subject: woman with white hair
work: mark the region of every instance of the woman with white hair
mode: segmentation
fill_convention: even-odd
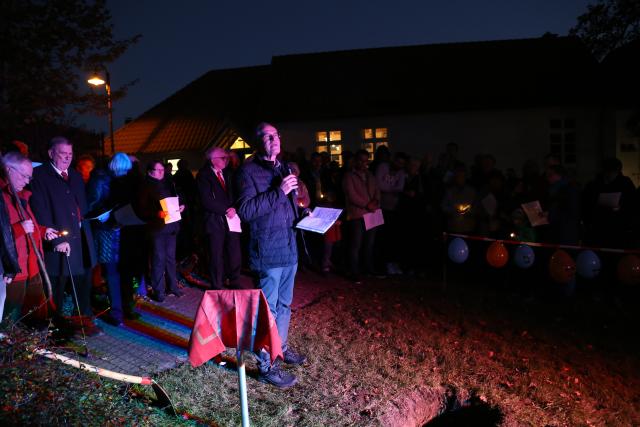
[[[111,306],[110,313],[102,319],[115,326],[122,325],[124,318],[134,318],[132,284],[122,280],[121,270],[119,266],[121,250],[121,229],[111,214],[107,213],[101,215],[93,222],[94,236],[98,257],[106,276]],[[129,180],[129,172],[132,167],[132,163],[128,155],[124,153],[116,153],[109,162],[108,169],[95,170],[89,182],[87,191],[89,210],[95,213],[110,212],[131,202],[134,189]]]

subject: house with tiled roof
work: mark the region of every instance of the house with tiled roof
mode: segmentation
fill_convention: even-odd
[[[188,85],[115,132],[115,151],[127,152],[138,156],[142,159],[158,158],[164,160],[182,158],[188,158],[193,166],[201,162],[204,151],[211,146],[230,147],[235,143],[248,139],[256,118],[252,112],[261,96],[269,66],[211,71]],[[250,150],[247,144],[245,151]]]
[[[602,67],[578,39],[567,37],[542,37],[532,39],[423,45],[275,56],[269,65],[209,72],[116,132],[116,150],[166,158],[191,157],[201,162],[203,151],[211,145],[244,147],[249,152],[253,128],[259,121],[271,121],[279,127],[284,150],[327,151],[335,161],[342,162],[342,151],[364,148],[371,152],[381,145],[388,145],[392,151],[403,151],[420,158],[427,154],[438,155],[450,141],[459,144],[461,159],[469,165],[477,153],[493,153],[500,169],[513,168],[518,171],[527,159],[541,162],[546,153],[554,153],[585,182],[595,173],[602,157],[616,155],[616,146],[602,130],[605,114],[603,108]]]

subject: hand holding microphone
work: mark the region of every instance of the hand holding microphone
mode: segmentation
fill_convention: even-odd
[[[280,188],[286,196],[287,195],[292,192],[293,192],[294,197],[297,197],[298,180],[296,176],[292,174],[290,174],[283,178]]]

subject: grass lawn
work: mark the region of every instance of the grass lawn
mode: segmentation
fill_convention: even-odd
[[[460,406],[476,417],[473,425],[539,426],[588,425],[640,425],[640,365],[637,339],[631,338],[638,325],[638,316],[622,316],[610,302],[594,301],[589,296],[555,301],[542,291],[529,298],[504,287],[488,286],[468,278],[443,290],[438,283],[414,279],[388,279],[355,286],[338,278],[321,279],[309,272],[298,279],[307,282],[326,280],[339,281],[292,314],[290,345],[309,356],[304,367],[288,368],[299,377],[299,385],[285,391],[257,382],[254,359],[248,357],[248,395],[252,425],[262,426],[421,425],[452,425],[446,421],[453,413],[432,419],[444,410]],[[150,425],[207,424],[224,426],[241,424],[238,392],[231,351],[226,368],[210,363],[194,369],[188,363],[155,376],[157,381],[167,390],[179,412],[191,417],[190,421],[168,417],[149,405],[150,388],[128,387],[46,361],[28,359],[29,353],[18,349],[32,344],[27,340],[2,347],[1,414],[5,420],[31,424]]]

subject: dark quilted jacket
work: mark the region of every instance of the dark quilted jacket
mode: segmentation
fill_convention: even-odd
[[[20,271],[16,249],[10,223],[3,196],[0,194],[0,225],[2,236],[0,240],[0,256],[1,260],[0,265],[0,281],[3,275],[13,277]],[[2,168],[3,164],[0,164],[0,168]]]
[[[114,178],[109,172],[103,169],[99,169],[94,171],[88,184],[87,189],[87,199],[89,211],[94,213],[115,207],[113,191],[113,186]],[[98,260],[101,263],[115,263],[119,261],[119,253],[120,229],[113,227],[112,221],[100,222],[95,220],[91,222],[93,228],[94,240],[96,245]]]
[[[272,268],[290,266],[297,263],[297,250],[295,234],[293,226],[294,214],[291,201],[279,188],[282,178],[286,174],[281,166],[257,158],[252,161],[245,163],[238,172],[237,181],[239,196],[237,204],[239,217],[249,225],[250,236],[249,249],[250,267],[257,272]]]

